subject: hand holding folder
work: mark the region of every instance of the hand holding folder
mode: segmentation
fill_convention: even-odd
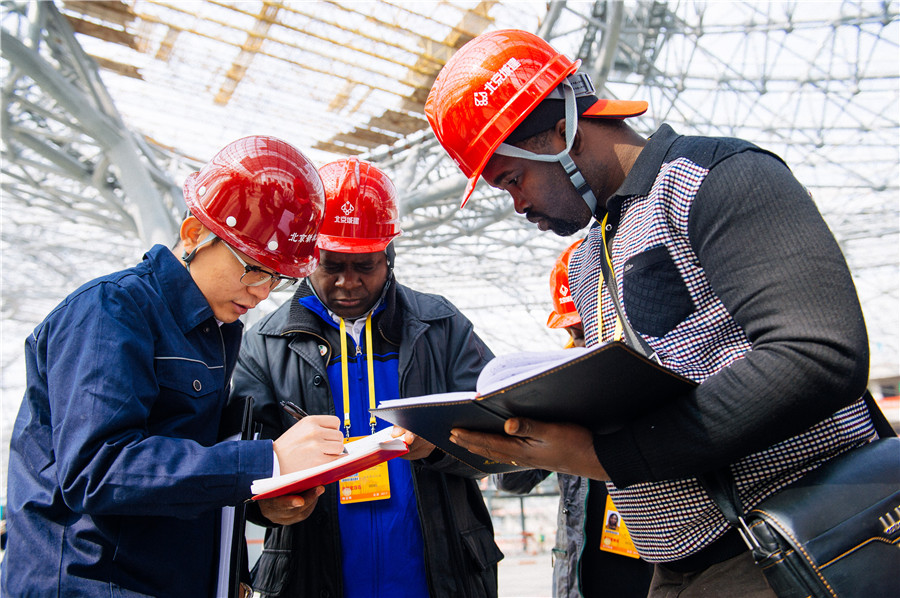
[[[278,525],[291,525],[306,520],[315,510],[318,499],[324,492],[323,486],[316,486],[297,494],[291,494],[274,497],[257,501],[261,515],[271,522]]]
[[[428,440],[444,451],[485,473],[499,473],[524,469],[519,466],[490,460],[475,454],[449,441],[451,428],[504,434],[504,424],[510,417],[523,417],[542,422],[576,424],[595,433],[607,433],[617,430],[630,420],[694,388],[697,384],[650,360],[620,342],[611,342],[594,348],[516,353],[497,357],[484,368],[476,384],[476,391],[446,393],[381,402],[372,413]]]

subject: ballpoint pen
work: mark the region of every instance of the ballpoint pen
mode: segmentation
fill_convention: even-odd
[[[286,412],[298,421],[309,415],[301,408],[292,402],[288,401],[280,401],[280,404],[284,410]],[[345,445],[342,451],[343,455],[349,454]]]
[[[295,404],[289,401],[280,401],[280,404],[285,411],[295,419],[299,421],[300,420],[309,415],[304,410]]]

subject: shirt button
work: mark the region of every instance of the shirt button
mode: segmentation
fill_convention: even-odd
[[[612,226],[611,224],[607,224],[605,227],[605,230],[608,232],[612,230]]]
[[[198,380],[194,380],[192,384],[193,387],[195,391],[199,392],[201,390],[202,386],[200,381]]]

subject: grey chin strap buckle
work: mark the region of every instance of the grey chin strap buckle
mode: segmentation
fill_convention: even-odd
[[[565,94],[564,87],[567,82],[574,92],[575,97],[580,97],[590,95],[594,95],[596,91],[591,78],[587,73],[581,72],[577,72],[568,76],[564,83],[560,83],[546,98],[551,99],[565,100]]]

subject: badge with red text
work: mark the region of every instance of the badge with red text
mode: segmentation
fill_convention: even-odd
[[[612,501],[611,497],[607,495],[600,549],[606,551],[634,558],[640,558],[639,554],[630,538],[630,534],[620,517],[616,508]]]

